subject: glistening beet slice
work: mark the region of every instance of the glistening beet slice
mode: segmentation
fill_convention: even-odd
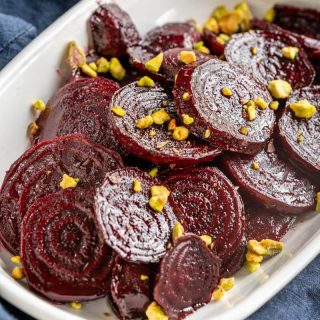
[[[186,231],[198,235],[208,235],[212,237],[217,254],[222,258],[235,250],[243,238],[245,228],[244,217],[244,209],[242,201],[237,191],[230,181],[218,168],[209,167],[181,169],[166,179],[164,183],[171,190],[170,199],[174,212]]]
[[[112,96],[115,91],[119,89],[119,85],[113,81],[99,77],[76,80],[60,88],[48,102],[46,110],[42,112],[37,122],[40,129],[39,135],[35,137],[35,143],[53,138],[57,136],[61,136],[73,133],[79,133],[85,135],[93,141],[116,150],[122,149],[118,145],[109,127],[110,117],[110,112],[108,107]]]
[[[288,81],[294,88],[299,88],[312,84],[315,76],[315,72],[304,50],[295,37],[286,32],[272,31],[261,31],[252,31],[233,36],[226,46],[224,53],[227,61],[239,67],[262,83],[267,85],[269,81],[276,79],[280,79]],[[282,48],[289,47],[299,47],[299,52],[294,60],[288,59],[282,55]],[[257,48],[256,54],[252,54],[252,48]]]
[[[194,21],[188,21],[186,22],[167,23],[161,26],[155,28],[148,32],[142,41],[142,46],[150,52],[157,53],[165,51],[169,49],[176,48],[181,48],[192,49],[194,44],[201,40],[201,34],[196,30]]]
[[[23,266],[29,286],[35,291],[52,300],[64,302],[69,301],[95,299],[106,295],[110,290],[110,279],[114,259],[111,249],[106,246],[96,226],[94,210],[94,192],[78,188],[74,190],[67,190],[48,195],[37,200],[29,209],[23,220],[21,230],[22,234],[21,251]]]
[[[179,238],[172,249],[170,249],[161,261],[160,270],[156,284],[154,288],[154,298],[158,304],[162,306],[167,316],[171,319],[181,319],[194,311],[200,307],[210,302],[212,293],[218,284],[220,273],[220,261],[218,257],[212,253],[201,239],[193,235],[189,235]]]
[[[308,179],[301,174],[295,171],[294,167],[280,159],[276,153],[263,150],[254,157],[250,157],[243,155],[226,155],[221,161],[227,173],[244,195],[262,204],[266,207],[272,209],[291,215],[298,214],[313,209],[315,200],[315,187]],[[259,169],[253,169],[253,161],[259,165]]]
[[[171,230],[175,223],[176,219],[168,202],[161,213],[154,211],[148,204],[150,197],[150,189],[152,185],[160,185],[159,181],[153,179],[146,173],[137,169],[130,168],[112,171],[107,174],[104,182],[97,192],[96,199],[96,214],[107,244],[112,248],[124,259],[130,262],[152,263],[158,262],[165,253],[167,244],[170,240]],[[138,180],[141,184],[142,188],[142,192],[133,192],[133,180]]]
[[[114,134],[119,141],[128,151],[136,156],[158,164],[166,164],[189,165],[210,160],[220,154],[220,150],[212,147],[194,137],[191,137],[183,141],[177,141],[173,139],[172,134],[168,129],[168,124],[166,123],[162,126],[154,124],[147,129],[139,129],[136,125],[138,119],[143,118],[157,110],[164,109],[170,114],[172,118],[177,118],[174,112],[173,100],[159,84],[154,87],[139,87],[136,82],[124,87],[117,91],[113,97],[110,106],[121,106],[126,112],[125,117],[119,117],[113,113],[111,120]],[[149,134],[153,131],[153,137]],[[177,119],[177,126],[179,124]]]
[[[125,56],[128,48],[137,45],[140,41],[140,37],[136,28],[129,15],[125,12],[115,3],[111,3],[100,5],[99,8],[90,16],[89,24],[95,48],[98,53],[105,56],[114,56],[118,57]]]
[[[111,290],[112,300],[118,312],[122,319],[135,319],[141,317],[145,317],[145,310],[152,301],[153,277],[152,265],[148,264],[136,264],[127,262],[117,255],[112,273]]]
[[[307,87],[294,92],[288,101],[282,116],[279,120],[277,127],[277,132],[278,136],[277,143],[281,144],[281,146],[290,156],[288,159],[299,168],[304,170],[311,175],[320,178],[320,101],[320,86],[314,86],[312,87]],[[300,119],[296,117],[290,109],[290,104],[302,100],[307,99],[312,105],[316,106],[317,112],[313,115],[311,119]],[[298,142],[298,136],[301,136],[305,139],[301,142]]]
[[[174,90],[174,94],[177,111],[180,116],[187,114],[195,119],[194,123],[188,127],[194,134],[202,138],[205,137],[209,143],[222,149],[251,154],[257,153],[266,143],[272,132],[275,119],[273,111],[268,108],[264,110],[257,109],[257,118],[253,121],[249,121],[242,105],[250,100],[254,100],[259,97],[267,103],[271,102],[271,97],[264,87],[243,72],[238,68],[224,61],[214,58],[198,66],[192,65],[187,65],[181,69],[176,80]],[[224,87],[232,90],[232,96],[224,96],[221,91]],[[248,133],[245,135],[240,132],[242,128],[247,128]],[[185,100],[183,96],[185,92],[189,93],[189,99]]]
[[[120,157],[117,153],[97,144],[78,134],[70,135],[49,140],[40,143],[26,151],[11,167],[7,173],[3,182],[0,195],[0,239],[4,246],[11,252],[15,254],[19,254],[20,241],[20,229],[21,221],[29,206],[39,198],[47,194],[53,193],[61,189],[60,184],[63,174],[67,174],[74,178],[80,178],[79,186],[92,189],[96,188],[102,181],[107,171],[122,167],[122,161]]]

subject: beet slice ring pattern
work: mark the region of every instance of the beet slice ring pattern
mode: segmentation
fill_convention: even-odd
[[[315,198],[315,187],[308,179],[298,172],[289,164],[280,159],[276,153],[263,150],[254,157],[250,157],[243,155],[224,156],[221,161],[226,172],[239,188],[243,195],[260,203],[267,207],[289,215],[293,215],[305,212],[314,208]],[[253,169],[253,161],[259,165],[259,169]]]
[[[280,79],[288,81],[294,88],[304,87],[312,84],[315,76],[315,72],[305,52],[295,37],[286,32],[272,31],[261,31],[252,31],[233,36],[226,46],[224,53],[227,61],[239,67],[246,72],[251,75],[260,82],[266,85],[270,80]],[[299,48],[299,53],[293,61],[282,56],[282,48],[290,46]],[[252,48],[257,48],[256,54],[252,54]]]
[[[169,203],[166,204],[162,212],[158,213],[152,210],[148,204],[150,196],[150,190],[151,186],[160,184],[157,180],[153,179],[146,173],[134,168],[127,168],[109,172],[102,186],[98,189],[96,197],[96,214],[107,244],[112,248],[124,259],[130,262],[143,263],[154,263],[159,261],[166,251],[166,247],[170,239],[171,232],[176,220]],[[142,192],[134,192],[132,188],[134,180],[138,180],[141,184],[142,188]]]
[[[212,294],[218,283],[220,274],[220,261],[218,257],[212,253],[201,239],[193,235],[187,235],[178,239],[174,246],[164,257],[160,265],[160,270],[156,284],[154,288],[154,298],[158,304],[162,306],[167,316],[171,319],[181,319],[198,308],[210,302]]]
[[[37,122],[40,129],[38,134],[35,138],[35,143],[53,138],[58,136],[62,136],[73,133],[79,133],[84,135],[93,141],[115,150],[121,149],[110,131],[109,125],[110,119],[110,114],[108,107],[112,96],[115,91],[119,89],[119,85],[115,82],[104,78],[98,77],[96,78],[90,78],[82,79],[69,83],[58,90],[47,104],[47,108],[41,114]]]
[[[194,118],[194,123],[189,126],[190,131],[199,137],[204,138],[213,145],[224,149],[244,153],[253,154],[258,152],[266,143],[272,132],[275,119],[274,112],[268,108],[264,110],[257,109],[257,115],[255,121],[248,121],[244,113],[243,105],[250,100],[261,98],[267,103],[271,102],[271,97],[264,87],[245,74],[238,68],[216,58],[214,58],[198,66],[192,65],[188,65],[181,69],[175,82],[174,93],[177,111],[180,116],[187,114]],[[232,90],[232,96],[224,96],[221,91],[224,87]],[[183,96],[186,91],[189,95],[190,99],[184,100]],[[247,129],[247,135],[240,132],[243,127]]]
[[[94,208],[94,192],[78,188],[74,190],[66,190],[51,194],[37,200],[29,209],[23,220],[21,229],[22,235],[21,250],[23,266],[29,286],[34,290],[52,300],[63,302],[95,299],[106,295],[110,290],[110,281],[112,268],[114,260],[112,250],[106,246],[96,227]]]
[[[125,117],[112,116],[112,124],[114,135],[119,141],[128,151],[136,156],[158,164],[174,164],[182,166],[189,165],[210,160],[220,154],[220,150],[212,147],[201,141],[196,138],[191,137],[184,141],[175,141],[167,128],[167,124],[160,126],[154,124],[149,129],[140,129],[136,127],[137,119],[145,117],[160,109],[165,109],[173,118],[175,117],[173,104],[173,100],[159,84],[154,87],[139,87],[135,82],[122,88],[116,92],[112,99],[110,106],[121,106],[126,112]],[[149,132],[156,132],[152,137]]]
[[[140,41],[140,37],[136,28],[129,15],[125,12],[117,5],[113,2],[108,4],[100,5],[98,9],[91,15],[89,22],[94,45],[97,52],[102,55],[107,56],[114,56],[118,57],[125,56],[129,47],[137,45]]]
[[[240,196],[235,188],[229,180],[221,171],[216,168],[210,167],[201,167],[199,168],[182,169],[166,179],[164,183],[171,191],[169,198],[174,211],[178,219],[182,224],[186,231],[199,235],[208,235],[212,237],[217,254],[222,258],[227,255],[233,253],[243,238],[245,225],[244,220],[244,208]]]
[[[127,262],[117,255],[115,262],[115,265],[112,272],[111,289],[112,300],[119,314],[122,319],[134,319],[145,316],[146,307],[152,302],[153,276],[152,267],[148,264],[136,264]]]
[[[28,208],[37,199],[47,194],[53,193],[60,190],[60,183],[64,174],[67,174],[74,178],[80,178],[79,186],[92,189],[96,188],[103,179],[107,171],[122,167],[122,161],[120,157],[117,153],[97,144],[78,134],[74,134],[57,138],[39,143],[25,152],[11,167],[7,173],[3,182],[0,195],[0,239],[4,246],[13,254],[19,254],[20,240],[20,227],[21,221]]]
[[[307,87],[297,91],[295,91],[287,102],[286,108],[281,118],[278,120],[277,131],[278,136],[277,143],[281,144],[282,148],[290,155],[289,160],[301,169],[303,169],[309,174],[314,175],[319,178],[320,176],[320,150],[319,146],[320,136],[320,86],[316,86],[312,87]],[[311,119],[299,119],[291,112],[290,107],[291,103],[303,100],[306,99],[313,105],[317,107],[317,111]],[[299,133],[305,139],[301,142],[297,141]]]

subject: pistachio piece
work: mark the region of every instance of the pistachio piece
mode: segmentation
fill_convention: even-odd
[[[263,256],[262,256],[250,251],[249,250],[246,254],[246,261],[251,262],[261,263],[263,259]]]
[[[167,320],[169,319],[166,315],[161,307],[156,302],[153,302],[147,307],[146,311],[146,315],[148,319],[149,320]]]
[[[308,100],[305,99],[297,102],[295,102],[290,104],[290,108],[294,113],[297,118],[310,119],[317,111],[316,107],[315,106],[310,104]]]
[[[161,186],[152,186],[150,190],[151,194],[151,196],[156,196],[163,195],[167,197],[170,195],[170,191],[164,186],[160,185]]]
[[[178,126],[173,130],[173,134],[172,136],[175,140],[180,141],[186,140],[187,139],[189,135],[189,131],[186,127],[182,126]]]
[[[186,114],[182,114],[182,120],[185,125],[190,125],[194,123],[194,118]]]
[[[89,65],[89,67],[93,70],[97,72],[98,67],[97,66],[95,62],[91,62]]]
[[[39,126],[35,123],[37,122],[32,122],[28,125],[27,132],[30,137],[34,137],[37,133],[39,129]]]
[[[126,113],[126,111],[120,106],[115,106],[113,107],[112,107],[111,111],[115,114],[120,117],[123,117]]]
[[[183,236],[184,232],[184,229],[181,223],[180,222],[176,222],[176,223],[173,229],[172,230],[172,242],[175,242],[179,237]]]
[[[299,51],[299,48],[295,47],[289,47],[291,46],[282,48],[282,55],[286,58],[292,60],[294,60],[296,57]]]
[[[277,101],[272,101],[271,103],[270,101],[269,108],[272,110],[277,110],[279,106],[279,102]]]
[[[209,138],[211,134],[211,130],[210,129],[206,129],[204,133],[204,138],[207,139]]]
[[[220,287],[225,291],[229,291],[233,288],[235,283],[235,278],[233,277],[229,277],[231,278],[221,278],[219,283],[219,287]]]
[[[155,87],[155,83],[150,77],[146,76],[142,77],[138,82],[137,80],[137,86],[142,87]]]
[[[149,200],[149,204],[152,209],[157,212],[162,212],[162,211],[164,207],[167,202],[168,197],[165,195],[159,195],[155,196],[152,196]]]
[[[25,276],[24,269],[21,267],[14,267],[12,270],[11,274],[12,278],[18,281],[22,280]]]
[[[283,242],[276,241],[271,239],[264,239],[260,241],[260,243],[267,251],[267,256],[274,256],[280,253],[282,250],[284,246]]]
[[[163,54],[162,52],[150,60],[145,63],[145,66],[149,71],[157,73],[160,69],[163,61]]]
[[[254,55],[256,55],[258,50],[257,47],[252,47],[251,49],[251,53]]]
[[[204,25],[204,29],[208,30],[208,31],[218,34],[219,32],[219,27],[218,23],[216,19],[212,17],[211,17],[207,19]]]
[[[260,166],[261,165],[257,162],[253,162],[252,164],[252,168],[255,170],[259,170]]]
[[[212,243],[212,237],[208,235],[201,235],[200,237],[205,243],[208,248]]]
[[[255,120],[257,115],[256,110],[255,104],[247,106],[247,111],[248,119],[249,121],[253,121]]]
[[[196,61],[197,59],[195,53],[192,51],[181,51],[180,54],[180,61],[187,65],[188,64],[190,64]]]
[[[217,6],[214,10],[211,15],[213,17],[219,21],[228,11],[229,10],[225,7],[227,6]]]
[[[162,125],[166,122],[170,121],[170,116],[165,109],[160,109],[160,110],[153,112],[151,116],[153,120],[154,124],[158,125]]]
[[[204,46],[204,42],[202,41],[198,41],[200,42],[195,43],[193,47],[193,49],[197,50]]]
[[[226,34],[231,35],[235,33],[240,29],[240,25],[242,21],[242,14],[238,11],[231,11],[227,13],[219,20],[218,24],[220,28],[221,32]]]
[[[272,23],[274,21],[276,14],[275,9],[273,8],[271,8],[267,10],[264,16],[264,20],[269,23]]]
[[[227,35],[223,33],[222,33],[220,34],[219,34],[216,40],[221,44],[224,45],[230,40],[230,36]]]
[[[299,137],[298,135],[297,142],[300,143],[302,142],[306,139],[304,137],[300,135]]]
[[[172,131],[177,127],[176,123],[176,119],[171,119],[168,125],[168,131]]]
[[[97,68],[97,72],[100,73],[104,74],[108,72],[109,70],[110,64],[106,58],[102,57],[100,57],[96,62]]]
[[[257,271],[260,267],[261,266],[260,263],[256,262],[252,262],[246,261],[244,264],[244,266],[247,270],[248,272],[252,273]]]
[[[16,264],[20,264],[21,262],[21,257],[19,256],[15,256],[11,257],[11,262]]]
[[[118,58],[113,57],[110,61],[109,70],[113,78],[114,78],[119,81],[121,81],[125,78],[126,74],[126,71],[122,65]]]
[[[217,301],[221,300],[224,296],[225,295],[225,291],[219,286],[218,287],[212,294],[212,298]]]
[[[83,50],[79,47],[75,41],[70,41],[68,45],[68,51],[67,64],[68,64],[73,68],[81,67],[82,65],[86,64],[86,56]]]
[[[231,89],[227,88],[228,87],[223,87],[221,90],[221,92],[224,96],[229,97],[233,95],[233,91],[232,93]]]
[[[244,135],[248,135],[248,128],[247,127],[243,127],[241,128],[240,128],[239,132]]]
[[[272,96],[277,99],[285,99],[289,97],[292,92],[292,86],[287,81],[278,79],[280,80],[273,80],[268,83],[268,89]]]
[[[317,201],[315,210],[316,212],[320,212],[320,192],[317,192],[316,198],[316,202]]]
[[[35,110],[40,111],[44,111],[46,109],[46,105],[42,100],[38,99],[39,100],[35,100],[32,104],[32,106]]]
[[[150,127],[153,123],[153,121],[152,116],[148,115],[146,117],[138,119],[136,125],[137,128],[141,129],[145,129]]]
[[[210,52],[209,48],[205,47],[207,46],[203,46],[198,49],[197,50],[205,54],[210,54]]]
[[[76,188],[78,183],[79,183],[80,179],[76,178],[74,178],[64,173],[62,179],[60,183],[60,187],[63,189],[72,188]]]
[[[263,246],[256,240],[249,240],[249,243],[248,241],[247,246],[248,250],[258,255],[264,256],[267,255],[267,249]]]
[[[184,92],[182,96],[183,101],[184,100],[188,100],[190,97],[189,93],[188,92]]]
[[[150,278],[146,275],[140,275],[140,280],[145,281],[149,279]]]
[[[85,64],[80,67],[82,72],[90,77],[95,78],[97,77],[97,72],[92,69],[89,65]]]
[[[258,99],[257,97],[254,101],[255,105],[259,107],[260,109],[265,110],[267,108],[267,104],[263,99],[258,97]]]
[[[148,172],[148,173],[151,177],[155,177],[158,173],[159,169],[156,167],[155,167]]]
[[[133,191],[139,193],[137,192],[141,192],[142,191],[142,187],[140,181],[138,180],[134,180],[133,183]]]
[[[75,310],[79,310],[82,309],[82,305],[81,303],[77,301],[72,301],[74,302],[70,302],[70,307]]]

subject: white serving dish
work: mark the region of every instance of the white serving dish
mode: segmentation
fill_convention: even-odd
[[[36,39],[0,72],[0,99],[1,103],[0,118],[0,180],[4,177],[5,171],[10,165],[28,146],[28,140],[26,136],[26,128],[32,117],[30,110],[30,103],[37,98],[46,100],[50,97],[63,81],[61,73],[56,70],[63,70],[65,48],[68,41],[73,39],[85,47],[88,43],[88,39],[86,22],[91,13],[97,6],[95,0],[83,0],[59,19]],[[282,254],[268,261],[263,263],[261,270],[253,274],[249,274],[243,270],[239,271],[236,275],[236,287],[228,293],[226,298],[219,302],[214,302],[199,310],[188,318],[194,320],[222,319],[227,320],[244,319],[255,311],[274,295],[291,280],[314,258],[320,253],[320,214],[310,213],[303,217],[304,222],[298,224],[285,238],[285,249]],[[84,304],[84,308],[80,311],[71,310],[68,306],[56,305],[44,300],[27,289],[24,282],[19,283],[10,278],[10,271],[12,267],[8,254],[2,249],[0,253],[0,295],[19,308],[36,318],[42,320],[97,320],[116,319],[104,299]],[[118,0],[118,4],[129,13],[142,34],[154,26],[170,21],[182,21],[189,18],[194,18],[202,24],[215,5],[223,4],[234,5],[239,0],[152,0]],[[249,0],[254,13],[260,16],[277,1],[269,0]],[[282,0],[282,2],[320,8],[319,0],[300,1]],[[105,312],[111,313],[110,317],[106,317]]]

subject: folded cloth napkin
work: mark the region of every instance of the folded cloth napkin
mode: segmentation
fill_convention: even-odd
[[[31,40],[48,25],[52,22],[60,15],[71,7],[78,0],[0,0],[0,69],[7,63]],[[288,285],[253,315],[248,318],[251,320],[315,320],[320,319],[320,255]],[[0,298],[0,320],[32,320],[32,318],[26,315]]]

